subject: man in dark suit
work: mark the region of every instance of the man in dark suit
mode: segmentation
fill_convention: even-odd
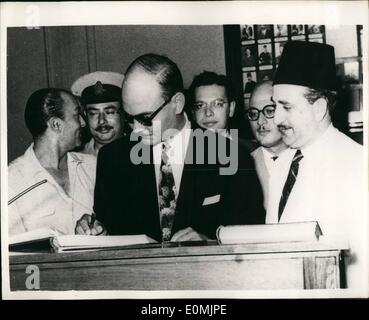
[[[191,125],[183,111],[185,103],[182,76],[176,64],[168,58],[154,54],[146,54],[138,58],[128,67],[123,84],[122,98],[125,115],[133,130],[130,140],[122,138],[102,148],[99,153],[98,159],[94,209],[98,218],[90,229],[90,216],[86,215],[76,226],[76,233],[96,234],[95,225],[103,224],[109,234],[145,234],[159,241],[184,241],[214,238],[217,227],[224,224],[264,223],[265,213],[262,207],[262,192],[253,164],[252,158],[233,141],[214,132],[206,131],[207,138],[202,141],[203,129],[192,130]],[[230,155],[228,163],[220,155],[226,145]]]

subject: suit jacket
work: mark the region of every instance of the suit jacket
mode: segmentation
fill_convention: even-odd
[[[261,187],[257,177],[252,158],[246,150],[238,146],[238,172],[233,175],[220,175],[219,170],[222,166],[218,161],[214,164],[197,164],[185,163],[183,169],[172,233],[187,227],[192,227],[197,231],[214,239],[216,230],[219,225],[265,223],[265,212],[262,205],[263,201]],[[134,165],[130,160],[130,150],[136,142],[132,142],[125,138],[121,138],[102,148],[98,155],[97,171],[94,208],[98,220],[104,224],[109,234],[113,235],[124,234],[145,234],[157,240],[161,241],[161,234],[156,180],[154,163]],[[187,154],[192,149],[196,158],[196,140],[191,133]],[[226,138],[229,145],[234,142]],[[204,159],[208,157],[207,151]]]
[[[265,163],[265,159],[264,154],[262,150],[262,147],[259,147],[251,153],[251,154],[255,161],[255,166],[258,177],[262,187],[264,199],[264,208],[267,209],[268,200],[269,184],[269,173]]]

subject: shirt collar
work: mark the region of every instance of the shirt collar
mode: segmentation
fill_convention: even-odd
[[[32,172],[33,172],[35,176],[39,174],[44,174],[45,170],[40,163],[36,156],[34,152],[34,143],[32,143],[26,151],[24,155],[27,161],[33,168]],[[70,163],[76,163],[77,165],[84,162],[83,157],[82,159],[81,154],[74,152],[68,152],[67,155],[67,159],[68,167]]]
[[[32,166],[32,170],[30,170],[28,171],[33,173],[33,176],[35,176],[39,174],[43,174],[45,171],[45,170],[40,163],[36,156],[34,152],[34,143],[32,143],[28,148],[26,151],[24,155],[28,164],[31,166]]]
[[[182,149],[188,143],[186,143],[188,139],[187,139],[191,133],[191,126],[186,114],[184,114],[185,118],[185,124],[181,130],[172,138],[166,141],[165,143],[169,145],[170,147],[176,149],[174,150]]]
[[[76,162],[77,164],[82,163],[83,163],[83,158],[82,158],[80,153],[72,152],[68,152],[67,155],[68,164],[70,162]]]
[[[300,148],[301,152],[304,157],[307,156],[315,154],[318,152],[319,153],[321,152],[322,148],[325,149],[326,145],[325,141],[329,140],[330,136],[334,133],[335,129],[332,123],[331,123],[327,129],[310,144],[305,147]]]
[[[174,136],[166,141],[164,143],[168,145],[169,149],[180,150],[186,151],[189,138],[191,134],[191,125],[189,120],[188,119],[186,114],[184,113],[185,120],[185,124],[181,130]],[[162,142],[157,144],[153,147],[154,151],[159,149],[161,153],[164,142]]]

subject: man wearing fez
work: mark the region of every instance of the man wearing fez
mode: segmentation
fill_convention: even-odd
[[[350,240],[350,257],[347,262],[347,283],[349,288],[367,284],[367,279],[359,278],[368,273],[364,270],[365,258],[365,233],[366,221],[364,208],[363,179],[363,150],[361,146],[339,131],[332,125],[331,116],[335,103],[337,86],[336,81],[334,48],[329,45],[310,42],[292,41],[286,43],[273,84],[273,100],[276,105],[274,120],[282,133],[284,142],[295,151],[290,163],[285,162],[280,165],[277,172],[270,181],[273,191],[270,195],[266,223],[281,223],[305,221],[318,221],[324,237],[328,239],[340,238]]]
[[[264,197],[264,207],[267,208],[268,198],[268,194],[274,190],[269,190],[269,180],[274,171],[277,167],[278,163],[282,161],[289,161],[289,154],[292,150],[288,149],[287,145],[283,142],[282,135],[278,128],[274,122],[274,116],[276,107],[272,99],[273,90],[272,81],[266,81],[258,84],[255,88],[250,99],[250,107],[246,109],[246,114],[249,121],[252,132],[256,140],[260,146],[251,153],[255,161],[256,170],[263,189]]]
[[[97,217],[96,223],[101,221],[109,234],[145,234],[159,241],[187,241],[214,238],[217,227],[222,224],[264,223],[265,214],[262,204],[262,192],[253,165],[252,158],[245,152],[238,152],[238,170],[233,174],[221,174],[219,159],[213,164],[205,160],[214,150],[199,142],[183,109],[185,104],[182,76],[176,64],[167,57],[155,54],[145,54],[132,62],[126,71],[122,89],[122,98],[125,117],[130,124],[134,134],[139,134],[141,142],[121,138],[102,148],[99,153],[98,159],[94,209]],[[150,156],[149,163],[133,163],[132,152],[138,146],[146,146],[149,150]],[[90,217],[85,215],[76,226],[76,232],[82,234],[96,233],[95,225],[90,227]],[[234,142],[213,131],[207,130],[208,139],[218,138],[220,142],[228,141],[231,152],[234,152]],[[204,153],[204,160],[197,161],[197,155]]]
[[[123,132],[123,122],[121,118],[121,87],[123,79],[123,75],[115,72],[108,72],[98,71],[82,76],[73,83],[71,90],[80,97],[84,106],[88,127],[92,137],[84,146],[81,152],[91,154],[96,156],[101,147],[109,143],[122,136]]]
[[[25,122],[33,138],[33,142],[23,155],[13,161],[8,167],[9,199],[12,203],[9,204],[9,234],[13,235],[41,228],[50,227],[63,234],[74,234],[76,221],[80,219],[83,214],[92,212],[96,164],[96,158],[92,156],[70,151],[81,145],[81,128],[86,125],[81,115],[81,109],[78,99],[68,91],[61,89],[46,88],[38,90],[31,95],[27,102],[25,110]]]

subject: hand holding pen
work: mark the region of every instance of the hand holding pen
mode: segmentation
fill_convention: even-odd
[[[96,214],[92,212],[91,216],[90,214],[85,214],[77,221],[75,229],[75,234],[84,235],[105,235],[107,234],[106,230],[102,224],[97,220],[96,219]]]

